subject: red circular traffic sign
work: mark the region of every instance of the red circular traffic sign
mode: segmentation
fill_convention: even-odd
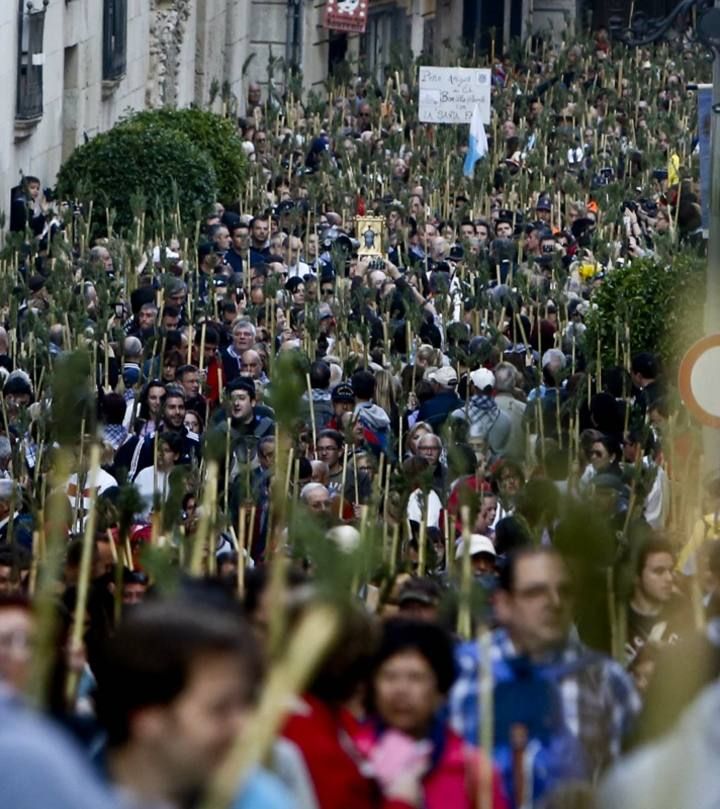
[[[681,362],[679,369],[679,388],[682,399],[694,417],[704,425],[715,428],[720,428],[720,334],[713,334],[700,339],[687,352]]]

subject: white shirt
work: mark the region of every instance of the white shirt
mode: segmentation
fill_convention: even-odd
[[[150,466],[141,470],[136,477],[133,483],[143,501],[144,507],[140,515],[143,517],[148,517],[152,510],[154,497],[157,492],[162,502],[166,501],[169,491],[169,474]]]
[[[440,517],[442,506],[440,499],[434,490],[431,490],[425,495],[419,487],[410,496],[406,512],[407,520],[417,522],[419,525],[422,521],[424,508],[427,508],[426,527],[440,529]]]
[[[78,488],[78,477],[75,472],[69,477],[64,487],[72,510],[78,507],[78,519],[75,527],[75,531],[83,531],[91,501],[91,491],[90,486],[91,472],[87,472],[85,486],[81,494]],[[96,484],[96,496],[102,495],[106,490],[118,486],[117,480],[100,467],[97,471]]]

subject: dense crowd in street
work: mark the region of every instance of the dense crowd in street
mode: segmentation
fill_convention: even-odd
[[[486,154],[463,174],[468,128],[419,123],[413,71],[388,71],[385,84],[365,75],[335,85],[318,113],[271,87],[249,84],[238,127],[251,171],[240,199],[204,212],[192,238],[170,225],[118,234],[93,221],[87,208],[51,200],[52,178],[23,177],[2,243],[0,486],[0,807],[10,809],[222,809],[362,809],[716,806],[715,750],[720,640],[720,472],[701,472],[699,431],[682,405],[661,346],[636,348],[630,324],[616,321],[614,363],[594,336],[595,297],[610,276],[637,260],[651,273],[671,272],[674,259],[704,251],[693,84],[708,66],[683,36],[649,50],[626,50],[600,29],[590,39],[559,47],[542,38],[492,64],[493,106]]]

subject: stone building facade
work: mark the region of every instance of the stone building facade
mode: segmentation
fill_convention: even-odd
[[[0,5],[0,189],[0,211],[9,209],[11,188],[20,182],[21,173],[39,176],[44,186],[52,186],[59,166],[77,145],[112,126],[126,111],[161,106],[213,105],[219,111],[225,103],[242,115],[249,81],[256,81],[267,87],[270,74],[282,85],[285,64],[296,67],[305,91],[323,92],[323,83],[339,62],[362,63],[382,81],[382,69],[399,47],[414,55],[430,53],[438,64],[446,58],[445,48],[463,39],[481,41],[491,26],[497,30],[500,43],[511,35],[526,35],[534,14],[539,22],[575,9],[573,0],[370,0],[367,29],[364,35],[335,34],[323,28],[324,0],[1,0]]]

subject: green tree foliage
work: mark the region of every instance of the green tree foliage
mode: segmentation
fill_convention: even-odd
[[[60,198],[80,201],[87,206],[92,201],[99,219],[106,209],[115,212],[114,227],[119,230],[131,226],[135,215],[144,211],[149,222],[156,220],[162,210],[167,215],[179,209],[182,220],[187,223],[192,222],[209,210],[217,195],[217,179],[211,157],[184,132],[164,126],[160,120],[130,118],[76,149],[62,166],[58,175],[57,193]]]
[[[194,145],[203,150],[212,161],[217,180],[218,198],[226,206],[237,202],[247,178],[248,168],[247,159],[242,148],[242,142],[231,120],[211,112],[196,108],[176,109],[167,108],[136,113],[128,121],[145,126],[158,126],[186,135]]]
[[[677,253],[667,265],[651,259],[635,260],[611,272],[591,299],[595,307],[588,318],[587,352],[590,358],[594,359],[599,333],[604,367],[615,364],[616,332],[620,332],[619,342],[622,347],[626,324],[629,328],[631,352],[647,351],[658,353],[667,373],[673,374],[686,350],[703,334],[702,308],[704,299],[705,260],[691,253]]]

